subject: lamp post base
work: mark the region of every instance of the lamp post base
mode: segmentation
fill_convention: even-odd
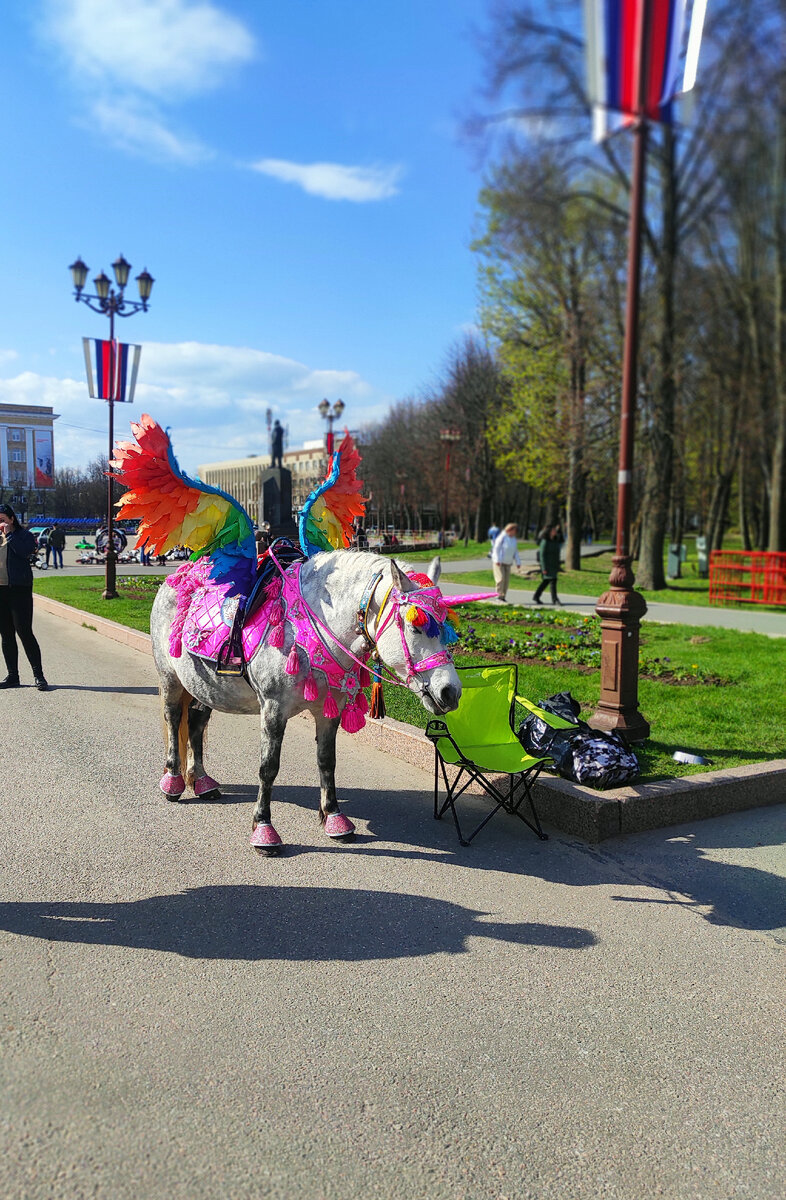
[[[650,725],[638,710],[639,632],[640,621],[648,609],[642,594],[628,585],[612,582],[609,590],[601,596],[595,610],[601,619],[601,682],[599,704],[589,723],[595,729],[622,732],[630,741],[644,741],[650,734]],[[630,559],[622,563],[615,555],[614,564],[620,575],[628,576]]]

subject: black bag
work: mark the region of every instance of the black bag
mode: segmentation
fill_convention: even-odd
[[[542,757],[548,754],[554,761],[555,769],[563,778],[597,789],[617,787],[630,782],[639,775],[639,764],[635,754],[618,733],[594,730],[577,718],[581,707],[568,692],[557,694],[537,703],[539,707],[571,722],[574,729],[554,729],[534,713],[529,715],[519,727],[518,736],[523,747],[530,753]]]

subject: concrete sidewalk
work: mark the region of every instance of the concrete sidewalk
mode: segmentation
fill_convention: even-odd
[[[783,1139],[786,888],[783,806],[587,846],[555,832],[542,844],[517,820],[498,815],[467,850],[459,846],[451,823],[431,817],[431,775],[339,734],[338,797],[359,831],[351,846],[329,843],[316,820],[318,788],[312,721],[289,722],[274,801],[275,820],[288,846],[282,859],[257,859],[247,846],[259,755],[258,718],[214,716],[207,765],[223,787],[218,803],[167,804],[157,789],[164,759],[155,672],[149,656],[39,610],[35,622],[53,689],[43,694],[26,685],[3,696],[4,717],[15,743],[4,759],[5,811],[0,909],[3,1196],[13,1200],[501,1200],[730,1200],[780,1200],[786,1191]]]

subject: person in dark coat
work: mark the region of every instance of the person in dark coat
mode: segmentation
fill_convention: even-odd
[[[33,577],[30,559],[36,548],[35,537],[20,525],[12,508],[8,505],[0,505],[0,640],[8,675],[0,684],[1,689],[20,687],[17,636],[21,642],[32,669],[36,688],[42,691],[49,690],[43,674],[40,648],[32,630],[33,608]]]
[[[55,526],[49,534],[47,552],[47,562],[49,559],[49,553],[51,548],[53,569],[57,569],[59,559],[59,567],[63,569],[63,551],[65,547],[66,539],[65,532],[61,526]]]
[[[562,542],[561,526],[557,524],[541,531],[537,553],[542,578],[533,596],[533,603],[538,604],[542,603],[540,597],[548,584],[550,587],[552,604],[561,605],[557,595],[557,576],[559,571]]]

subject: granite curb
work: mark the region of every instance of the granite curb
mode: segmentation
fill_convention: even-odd
[[[544,823],[594,844],[613,837],[775,804],[786,802],[786,760],[774,760],[599,792],[565,780],[540,777],[533,789],[538,812]],[[435,752],[422,730],[387,717],[380,721],[368,721],[365,728],[352,736],[358,741],[433,774]],[[147,654],[153,654],[150,635],[35,593],[35,606]],[[472,785],[466,790],[481,795],[480,786]]]

